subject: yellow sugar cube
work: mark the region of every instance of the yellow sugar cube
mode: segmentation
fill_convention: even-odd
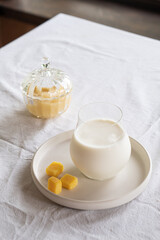
[[[51,97],[50,93],[46,92],[42,92],[41,95],[43,98],[50,98]]]
[[[64,168],[62,163],[58,162],[52,162],[46,169],[46,171],[47,175],[56,177],[62,173]]]
[[[54,85],[51,89],[50,87],[50,92],[54,93],[56,91],[56,87]]]
[[[62,190],[62,184],[61,180],[60,180],[57,178],[52,176],[52,178],[51,176],[48,180],[48,189],[54,193],[56,194],[60,194]]]
[[[49,92],[50,89],[45,87],[42,87],[42,92]]]
[[[40,95],[41,92],[40,91],[37,86],[35,86],[34,93],[34,95]]]
[[[78,181],[77,177],[73,176],[69,174],[65,174],[61,179],[62,185],[63,187],[70,190],[76,187],[78,183]]]

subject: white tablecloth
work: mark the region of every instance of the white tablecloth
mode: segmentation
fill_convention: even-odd
[[[0,194],[0,239],[5,240],[24,239],[28,240],[73,239],[113,239],[128,240],[132,239],[159,240],[160,236],[160,42],[147,38],[66,15],[61,14],[1,49],[0,50]],[[127,204],[113,209],[96,211],[82,211],[70,209],[55,204],[43,196],[36,188],[31,177],[30,168],[33,155],[39,146],[52,136],[75,127],[77,119],[77,114],[81,105],[95,101],[107,101],[117,104],[123,109],[125,125],[129,134],[141,142],[149,152],[153,161],[153,173],[149,184],[144,192],[134,200]],[[25,108],[20,90],[20,84],[26,74],[38,66],[43,55],[53,60],[54,66],[63,70],[72,78],[73,86],[73,94],[71,106],[68,111],[55,120],[43,120],[32,117]]]

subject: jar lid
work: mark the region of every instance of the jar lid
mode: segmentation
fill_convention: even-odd
[[[68,76],[62,71],[58,69],[53,68],[50,64],[48,58],[44,57],[40,68],[33,71],[32,71],[22,84],[22,89],[23,93],[29,97],[36,99],[45,99],[58,98],[63,96],[70,92],[72,88],[71,82]]]

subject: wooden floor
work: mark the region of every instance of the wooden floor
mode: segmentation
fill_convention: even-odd
[[[160,13],[133,7],[118,3],[112,2],[105,0],[33,0],[11,0],[3,1],[5,0],[0,0],[0,13],[1,19],[0,26],[3,30],[0,35],[0,39],[3,38],[6,27],[6,23],[5,19],[7,19],[7,24],[8,33],[10,29],[13,31],[19,28],[13,28],[13,24],[9,25],[9,22],[18,22],[23,24],[27,26],[23,28],[23,31],[19,31],[18,33],[11,37],[6,41],[3,40],[3,45],[17,37],[47,20],[53,17],[59,13],[64,13],[68,14],[93,21],[99,23],[138,34],[156,39],[160,39]]]

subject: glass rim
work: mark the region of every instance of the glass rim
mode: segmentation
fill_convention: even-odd
[[[101,102],[92,102],[84,105],[80,107],[78,114],[78,117],[83,123],[84,121],[80,116],[81,111],[86,107],[90,105],[99,104],[105,104],[111,106],[112,106],[117,109],[119,110],[120,114],[120,118],[118,120],[114,121],[114,125],[115,123],[119,123],[121,120],[123,116],[123,114],[122,110],[118,105],[103,101]]]

